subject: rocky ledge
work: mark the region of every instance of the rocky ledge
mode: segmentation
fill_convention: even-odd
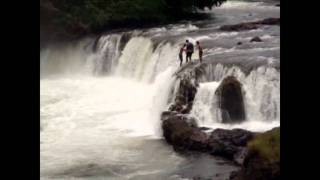
[[[237,67],[247,75],[251,70],[259,66],[238,66],[235,62],[225,63],[215,60],[216,61],[206,62],[201,65],[196,65],[194,62],[184,66],[178,71],[175,74],[177,86],[173,87],[169,101],[172,102],[168,109],[161,114],[162,128],[163,135],[166,141],[177,151],[189,154],[199,152],[221,157],[231,161],[236,165],[241,166],[240,170],[231,174],[230,180],[263,179],[265,177],[271,179],[277,179],[280,175],[280,157],[272,154],[280,154],[280,142],[274,138],[269,138],[269,132],[262,133],[252,132],[242,129],[213,129],[206,127],[201,127],[196,123],[199,121],[190,115],[200,83],[215,81],[220,83],[212,95],[216,96],[217,116],[222,123],[241,123],[247,119],[244,93],[246,93],[241,82],[237,77],[232,75],[224,77],[210,76],[206,68],[212,69],[219,64],[226,66]],[[281,128],[277,128],[279,132]]]
[[[198,83],[191,80],[190,78],[186,77],[184,78],[182,78],[179,84],[178,92],[177,92],[174,100],[174,104],[172,104],[169,108],[170,111],[178,112],[182,114],[186,114],[189,113],[192,108],[193,102],[194,99],[197,91]]]
[[[173,146],[176,151],[183,152],[190,152],[194,151],[206,153],[216,156],[222,157],[232,161],[237,165],[241,166],[241,170],[237,172],[233,172],[230,177],[230,180],[277,179],[280,175],[280,144],[279,140],[280,136],[280,127],[269,132],[261,133],[252,132],[242,129],[211,129],[207,127],[199,127],[196,120],[188,114],[191,110],[198,86],[197,78],[191,78],[187,76],[181,76],[179,85],[172,104],[169,109],[161,114],[163,135],[166,141]],[[222,117],[222,122],[227,123],[240,122],[245,120],[245,114],[244,105],[235,102],[243,102],[241,83],[234,76],[229,76],[224,79],[214,94],[220,97],[219,108],[228,111],[228,118]],[[274,138],[274,133],[278,133]]]
[[[224,129],[215,129],[208,132],[208,128],[199,127],[194,118],[188,117],[188,115],[170,111],[166,111],[161,114],[163,134],[167,142],[172,145],[175,150],[179,152],[196,151],[222,157],[232,161],[242,168],[238,171],[231,173],[230,180],[254,180],[258,179],[263,180],[276,180],[280,178],[280,144],[279,140],[280,136],[280,128],[276,128],[270,131],[263,133],[256,133],[241,129],[234,129],[230,130]]]
[[[274,128],[274,129],[258,135],[253,140],[249,142],[248,147],[248,152],[245,158],[242,166],[240,170],[232,173],[230,177],[230,180],[278,180],[280,179],[280,128]]]
[[[256,29],[263,25],[280,25],[280,18],[266,18],[268,19],[259,20],[261,21],[247,22],[238,24],[230,25],[225,25],[220,27],[220,30],[225,31],[240,31],[251,30]]]
[[[256,133],[241,129],[234,129],[230,130],[224,129],[216,129],[208,133],[208,128],[200,128],[196,123],[195,119],[191,118],[186,115],[175,112],[166,111],[162,113],[161,120],[162,118],[162,124],[163,134],[167,142],[173,146],[175,150],[180,151],[198,151],[208,153],[212,155],[220,156],[233,161],[240,165],[242,164],[245,157],[248,151],[246,146],[248,141],[254,138]]]

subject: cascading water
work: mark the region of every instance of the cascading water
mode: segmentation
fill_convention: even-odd
[[[97,44],[97,53],[92,56],[96,56],[95,60],[94,58],[95,64],[92,66],[95,68],[94,71],[96,73],[100,73],[107,72],[112,73],[112,69],[113,71],[117,65],[117,61],[120,55],[120,41],[122,36],[117,34],[116,35],[112,35],[104,36],[100,38],[98,43]]]
[[[229,68],[219,64],[215,66],[207,66],[206,72],[207,77],[203,78],[198,91],[196,95],[194,105],[190,114],[198,119],[198,123],[202,126],[209,126],[215,128],[243,128],[255,131],[264,131],[280,125],[280,96],[279,98],[280,90],[280,74],[275,68],[262,66],[252,71],[247,75],[238,68],[236,67]],[[221,112],[219,112],[218,103],[218,97],[215,93],[222,80],[226,77],[231,75],[235,77],[242,83],[243,94],[247,118],[244,123],[236,124],[221,124]]]
[[[178,46],[163,42],[154,49],[150,38],[142,37],[134,37],[128,41],[121,53],[119,49],[113,51],[109,49],[119,48],[119,35],[114,36],[118,40],[112,41],[112,35],[100,38],[98,42],[96,51],[92,51],[92,42],[86,40],[86,43],[82,42],[73,47],[69,45],[65,48],[57,49],[48,49],[41,52],[41,109],[41,173],[43,178],[55,178],[66,179],[79,176],[109,177],[107,179],[129,179],[133,177],[139,177],[149,179],[154,174],[158,174],[156,179],[166,179],[177,171],[178,164],[183,164],[189,161],[175,154],[170,148],[156,140],[162,137],[160,126],[160,114],[167,108],[170,89],[174,84],[175,80],[174,73],[178,68],[178,64],[174,60]],[[156,150],[159,154],[153,159],[145,159],[144,153],[151,153]],[[143,162],[142,167],[138,165],[123,165],[122,161],[130,164],[130,161]],[[155,145],[148,148],[143,146],[143,151],[139,150],[143,144],[149,142]],[[167,163],[177,166],[173,170]],[[60,64],[56,66],[50,66],[56,62]],[[173,176],[172,179],[179,179],[179,176]],[[208,161],[217,162],[209,157]],[[124,153],[127,155],[121,156],[117,153]],[[105,77],[101,74],[110,74]]]
[[[41,51],[40,108],[41,123],[40,134],[41,148],[40,146],[41,179],[108,179],[113,180],[132,179],[147,180],[151,179],[160,180],[166,179],[175,180],[193,177],[200,174],[204,174],[210,177],[218,173],[224,178],[235,168],[227,164],[220,164],[224,161],[209,157],[201,158],[187,158],[175,153],[162,139],[160,116],[162,111],[166,110],[178,87],[178,81],[175,74],[179,71],[178,50],[187,37],[190,41],[202,40],[204,48],[204,63],[215,60],[221,63],[206,64],[204,76],[199,79],[200,85],[197,92],[190,116],[195,116],[200,125],[213,127],[232,128],[238,127],[256,131],[263,131],[279,125],[280,108],[279,103],[279,72],[271,65],[279,61],[278,55],[279,47],[279,29],[275,27],[254,31],[239,33],[216,32],[217,27],[222,22],[227,23],[250,18],[245,15],[250,7],[250,3],[245,4],[248,8],[233,6],[229,3],[215,10],[218,19],[223,19],[217,23],[213,22],[201,28],[189,23],[173,25],[141,31],[129,32],[133,35],[125,38],[123,33],[118,33],[101,36],[98,40],[88,39],[58,47],[50,47]],[[243,85],[244,97],[247,119],[242,124],[221,124],[215,91],[223,79],[230,75],[235,76]],[[249,37],[266,33],[262,38],[266,42],[253,45],[245,42]],[[250,62],[265,63],[246,72],[239,68],[252,64]],[[279,11],[273,7],[263,11],[262,14],[274,14]],[[239,59],[236,66],[225,65],[233,61],[232,57]],[[235,40],[244,41],[244,46],[237,48]],[[226,18],[224,14],[226,9],[235,12]],[[260,7],[254,14],[260,15],[262,10]],[[254,8],[261,5],[254,3]],[[197,59],[196,51],[193,57]],[[242,12],[244,16],[237,16]],[[243,63],[241,58],[246,59]]]
[[[195,98],[192,111],[191,112],[192,115],[196,117],[200,125],[205,125],[211,123],[209,122],[214,122],[221,123],[219,116],[218,118],[219,114],[217,113],[218,109],[217,98],[215,95],[215,92],[219,85],[219,82],[208,82],[206,83],[201,83]]]
[[[127,121],[127,117],[119,120],[113,120],[110,124],[121,128],[132,130],[143,134],[143,127],[147,133],[144,135],[154,135],[158,136],[162,134],[156,134],[151,130],[147,130],[147,125],[160,124],[159,122],[152,122],[152,118],[159,120],[160,114],[165,108],[167,104],[166,100],[169,94],[169,90],[174,78],[173,73],[179,66],[168,66],[158,73],[157,66],[161,63],[169,60],[163,58],[171,58],[167,56],[162,58],[160,47],[153,52],[153,44],[150,39],[141,37],[133,37],[126,45],[119,58],[119,44],[120,35],[100,37],[97,52],[80,52],[84,46],[76,46],[80,49],[72,49],[74,54],[71,56],[63,51],[53,53],[48,50],[43,51],[42,60],[43,68],[46,68],[52,61],[61,63],[60,67],[52,67],[50,76],[42,75],[41,88],[43,104],[42,108],[44,111],[51,107],[56,105],[67,111],[63,104],[55,103],[51,103],[47,104],[46,98],[60,100],[64,103],[70,103],[80,105],[71,107],[69,117],[73,118],[78,116],[82,118],[87,117],[80,112],[90,113],[89,108],[82,112],[81,108],[88,108],[92,105],[93,114],[101,111],[104,115],[111,114],[120,114],[120,116],[128,116],[128,119],[132,119],[135,123],[120,122],[123,120]],[[68,66],[73,66],[78,63],[77,69],[71,71],[67,74],[63,73],[63,77],[61,77],[61,69],[68,69]],[[111,76],[100,76],[96,77],[93,75],[109,71]],[[63,90],[59,88],[68,88],[72,94],[65,92],[59,93]],[[61,119],[56,117],[65,113],[57,112],[53,119]],[[43,124],[51,123],[56,120],[44,120],[49,121]],[[60,76],[53,79],[55,73]],[[148,114],[150,109],[152,109],[152,115]],[[116,94],[120,96],[112,99]],[[103,69],[106,65],[110,68]],[[65,64],[63,65],[62,59],[64,59]],[[110,101],[115,103],[110,105]],[[153,77],[154,81],[150,82]],[[58,58],[55,54],[59,54]],[[45,106],[50,104],[50,107]],[[161,101],[157,100],[159,97]],[[160,91],[156,90],[163,89]]]

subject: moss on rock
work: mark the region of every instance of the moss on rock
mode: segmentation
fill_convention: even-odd
[[[253,140],[249,142],[248,146],[250,151],[253,151],[257,153],[262,157],[271,162],[278,161],[280,161],[280,128],[276,128],[272,130],[261,134],[258,134]]]

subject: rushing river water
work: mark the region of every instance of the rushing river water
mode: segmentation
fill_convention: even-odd
[[[175,180],[199,177],[218,179],[226,179],[231,171],[238,168],[223,159],[201,154],[183,155],[175,152],[162,138],[160,115],[169,105],[168,101],[171,91],[177,85],[173,74],[179,69],[178,52],[180,46],[187,39],[193,42],[199,40],[204,44],[204,61],[223,61],[220,65],[213,67],[207,66],[207,76],[200,85],[191,114],[197,118],[199,124],[212,127],[234,128],[238,127],[256,131],[264,131],[280,125],[279,71],[280,53],[280,26],[266,26],[255,30],[239,32],[220,32],[217,28],[222,25],[280,16],[280,9],[273,3],[230,1],[213,10],[213,19],[195,22],[184,22],[166,26],[120,33],[103,35],[96,41],[90,38],[61,47],[50,47],[41,51],[40,108],[41,115],[40,143],[41,179],[87,179],[98,180],[102,179],[119,180]],[[244,85],[248,120],[241,124],[231,125],[221,123],[215,117],[214,92],[222,78],[230,74],[235,75]],[[248,73],[241,72],[241,68],[224,66],[224,63],[235,63],[242,68],[254,64],[260,66]],[[251,43],[250,39],[255,36],[260,36],[264,43]],[[240,40],[243,45],[236,45]],[[192,55],[196,60],[198,55]]]

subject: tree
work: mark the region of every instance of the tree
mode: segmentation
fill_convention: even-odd
[[[197,9],[203,9],[206,7],[210,8],[213,6],[218,6],[227,0],[40,0],[40,27],[42,22],[42,17],[46,15],[46,11],[54,9],[55,13],[49,17],[54,25],[72,33],[76,31],[88,32],[89,31],[101,30],[111,25],[120,26],[136,24],[159,23],[163,23],[170,22],[184,18],[184,19],[196,14],[197,14]],[[49,3],[50,8],[47,8]]]

